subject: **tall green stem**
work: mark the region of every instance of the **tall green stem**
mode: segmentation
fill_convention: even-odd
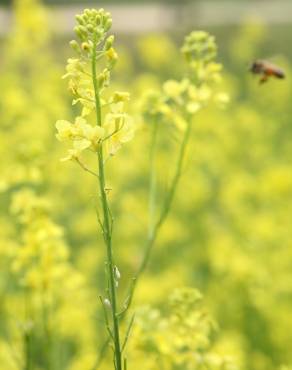
[[[148,233],[149,237],[152,234],[155,223],[156,193],[156,182],[155,159],[155,155],[157,143],[158,124],[158,120],[156,118],[153,123],[152,131],[152,135],[150,147],[150,154],[149,158],[150,162],[150,169],[149,192],[149,206]]]
[[[132,282],[132,284],[129,289],[127,301],[126,306],[124,312],[128,309],[131,304],[135,291],[138,281],[141,275],[144,271],[147,265],[154,245],[158,235],[160,229],[164,223],[169,213],[173,200],[182,171],[183,163],[186,151],[187,145],[189,141],[191,130],[191,119],[189,118],[188,122],[187,127],[184,133],[180,148],[174,176],[171,183],[170,188],[163,205],[158,219],[154,226],[149,228],[148,238],[147,238],[143,256],[135,277]],[[151,185],[154,185],[150,181],[150,198],[153,197]],[[156,175],[152,174],[151,177],[154,177]],[[155,169],[152,167],[152,171]]]
[[[98,149],[98,157],[99,179],[99,185],[102,208],[103,216],[103,234],[107,252],[107,268],[109,284],[109,291],[111,306],[113,328],[114,346],[115,366],[116,370],[122,370],[122,358],[120,341],[119,322],[117,314],[117,302],[115,282],[113,257],[112,242],[111,219],[105,186],[105,172],[103,156],[103,148],[101,143]],[[92,74],[95,97],[96,113],[96,119],[97,125],[102,126],[101,108],[99,90],[96,69],[96,43],[93,48],[92,61]]]
[[[24,339],[25,355],[25,359],[24,370],[31,370],[32,368],[31,350],[31,338],[29,333],[25,333],[24,335]]]
[[[23,369],[26,370],[32,370],[33,368],[33,361],[31,347],[32,349],[32,340],[31,331],[29,327],[24,329],[24,333],[23,337],[24,343],[24,352],[25,350],[24,357],[24,364]],[[26,323],[30,322],[31,318],[30,307],[30,301],[29,292],[26,288],[24,293],[25,303],[25,319]]]
[[[164,203],[159,217],[156,223],[151,220],[150,221],[148,229],[148,236],[146,242],[143,256],[135,276],[133,279],[128,291],[127,297],[123,311],[119,313],[120,320],[124,319],[126,311],[128,310],[132,302],[137,285],[138,282],[148,263],[151,253],[159,232],[169,213],[172,203],[182,171],[183,163],[191,132],[191,117],[188,117],[188,124],[183,137],[180,148],[174,175],[171,183],[170,188]],[[157,139],[157,132],[158,126],[153,128],[150,158],[150,169],[149,200],[149,211],[154,216],[156,178],[154,162],[154,156]],[[102,361],[105,351],[102,351],[95,366],[92,368],[95,370],[99,367]],[[108,338],[104,344],[105,347],[110,342]]]
[[[42,313],[43,327],[45,339],[45,347],[46,369],[50,370],[54,367],[52,363],[53,359],[52,352],[52,339],[50,323],[50,309],[47,302],[45,301],[45,297],[48,293],[47,289],[43,286],[42,295]]]

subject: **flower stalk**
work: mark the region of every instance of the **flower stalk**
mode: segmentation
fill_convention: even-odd
[[[190,141],[193,117],[203,108],[212,102],[222,104],[229,100],[225,93],[218,92],[213,87],[220,79],[221,65],[215,62],[217,49],[214,37],[203,31],[192,32],[186,37],[181,51],[186,59],[188,73],[181,81],[169,80],[164,83],[161,91],[148,91],[144,97],[142,107],[146,120],[153,123],[150,147],[149,213],[148,231],[141,261],[128,289],[122,311],[118,314],[121,321],[125,318],[130,307],[139,281],[148,264],[154,246],[160,231],[170,212],[182,173],[186,152]],[[158,151],[158,129],[161,124],[167,124],[183,132],[173,176],[166,196],[157,218],[155,217],[157,200],[156,198],[157,180],[155,161]],[[99,358],[99,365],[101,362],[104,351]]]
[[[68,151],[68,155],[62,161],[71,160],[79,165],[84,170],[97,178],[99,190],[99,205],[100,211],[97,210],[98,220],[103,236],[106,252],[106,269],[107,287],[105,297],[100,299],[105,317],[105,324],[114,349],[114,365],[116,370],[123,370],[122,349],[120,335],[120,327],[118,313],[117,290],[120,273],[114,261],[112,239],[113,221],[110,210],[106,185],[105,163],[116,154],[123,144],[132,139],[134,130],[131,118],[125,111],[125,104],[129,99],[129,93],[121,91],[116,91],[110,96],[103,94],[110,83],[110,76],[118,58],[117,54],[113,46],[115,36],[107,34],[112,24],[111,14],[103,10],[85,9],[83,14],[75,16],[78,24],[75,29],[79,41],[73,40],[69,43],[77,55],[77,58],[70,58],[67,65],[65,78],[69,78],[69,89],[74,96],[73,104],[81,105],[80,115],[76,117],[74,123],[60,119],[56,124],[58,132],[57,137],[60,141],[72,142],[72,146]],[[85,151],[95,154],[97,173],[88,168],[83,157]]]
[[[124,307],[123,314],[126,312],[131,305],[138,282],[145,269],[148,264],[153,247],[157,239],[160,230],[167,218],[169,214],[182,172],[184,160],[191,133],[191,125],[192,127],[191,116],[189,119],[180,147],[174,175],[172,180],[158,219],[155,223],[151,223],[154,217],[154,209],[152,208],[155,203],[155,168],[153,163],[151,160],[151,168],[149,196],[150,202],[150,212],[153,212],[149,225],[148,236],[145,244],[143,256],[135,276],[132,280],[128,293],[126,303]],[[153,135],[152,139],[151,152],[154,151],[156,143],[157,128],[153,127]]]
[[[147,265],[154,245],[160,230],[166,220],[171,208],[177,188],[182,172],[184,158],[190,137],[193,118],[195,114],[210,103],[214,102],[220,105],[228,101],[228,96],[224,93],[216,91],[212,86],[220,81],[221,77],[220,73],[222,66],[214,61],[217,55],[217,48],[214,37],[203,31],[194,31],[186,36],[181,52],[184,56],[187,63],[188,71],[187,76],[180,81],[170,80],[165,82],[161,93],[154,92],[150,91],[146,96],[144,108],[147,118],[152,117],[154,124],[152,138],[152,143],[150,149],[150,175],[149,200],[150,204],[149,211],[149,222],[148,235],[142,259],[135,276],[129,289],[128,296],[125,307],[125,311],[128,309],[132,301],[138,280],[145,269]],[[157,138],[157,123],[159,120],[159,124],[170,122],[179,129],[184,128],[183,137],[180,146],[174,175],[157,221],[153,223],[156,186],[156,178],[154,162],[154,155]]]
[[[109,283],[109,289],[113,327],[113,332],[115,364],[117,370],[122,370],[122,360],[120,340],[120,335],[119,322],[117,314],[117,303],[113,256],[112,245],[112,229],[111,225],[112,221],[109,209],[109,205],[105,188],[105,171],[103,155],[103,146],[99,145],[97,153],[98,157],[99,188],[102,207],[103,217],[102,229],[107,252],[107,263],[106,261]],[[102,127],[102,120],[100,98],[97,79],[96,66],[96,59],[97,57],[96,52],[97,46],[95,40],[92,56],[92,75],[96,109],[96,121],[97,125]]]

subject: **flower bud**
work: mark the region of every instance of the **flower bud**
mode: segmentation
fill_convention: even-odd
[[[108,68],[106,68],[99,74],[98,78],[99,88],[107,87],[109,85],[110,77],[110,73]]]
[[[101,40],[100,39],[102,38],[103,34],[103,30],[99,29],[97,29],[96,32],[97,39]]]
[[[94,32],[94,28],[92,24],[90,22],[87,26],[86,24],[86,28],[89,33],[93,33]]]
[[[107,52],[106,50],[106,57],[108,58],[108,62],[107,67],[110,69],[112,69],[115,65],[118,59],[118,55],[114,49],[114,48],[111,47]]]
[[[96,25],[100,25],[101,21],[101,17],[98,13],[95,17],[95,21]]]
[[[116,61],[118,58],[118,56],[115,50],[113,50],[115,49],[111,47],[108,51],[107,49],[106,55],[109,61]]]
[[[125,102],[130,100],[130,94],[128,92],[124,92],[116,91],[114,94],[113,98],[113,102],[116,103],[121,102]]]
[[[71,48],[77,52],[81,51],[80,50],[79,44],[78,44],[76,40],[72,40],[71,42],[70,40],[70,44]]]
[[[118,281],[121,277],[120,271],[119,271],[117,266],[114,266],[114,271],[115,277]]]
[[[79,38],[82,39],[86,39],[87,35],[87,31],[85,27],[81,25],[77,26],[74,29],[74,30]]]
[[[104,84],[105,80],[105,75],[104,73],[100,73],[97,78],[98,82],[99,88],[102,88]]]
[[[85,42],[84,41],[81,45],[82,50],[88,52],[90,50],[90,46],[89,43]]]
[[[114,40],[114,36],[112,35],[108,37],[105,43],[104,49],[107,51],[108,50],[112,47]]]
[[[105,32],[106,32],[111,28],[112,24],[112,19],[110,18],[108,19],[107,19],[104,26]]]
[[[79,28],[80,32],[84,35],[85,38],[87,35],[87,29],[82,25],[80,25]]]
[[[78,23],[82,25],[83,23],[84,25],[84,20],[82,16],[83,15],[76,15],[76,17],[75,17]]]

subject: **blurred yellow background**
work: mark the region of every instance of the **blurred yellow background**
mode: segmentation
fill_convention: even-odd
[[[134,305],[149,326],[134,334],[129,343],[129,357],[133,362],[132,369],[201,369],[200,365],[186,365],[179,355],[170,351],[167,338],[150,326],[165,314],[164,304],[176,288],[191,287],[199,289],[203,296],[204,309],[217,323],[212,330],[201,328],[194,329],[208,337],[208,344],[198,341],[196,356],[207,347],[210,352],[210,369],[284,370],[292,367],[292,230],[291,225],[292,203],[292,123],[291,62],[291,25],[288,21],[267,23],[262,19],[251,18],[227,24],[212,22],[194,21],[183,7],[181,12],[174,12],[173,29],[162,29],[122,32],[116,34],[119,63],[113,75],[113,86],[131,92],[130,111],[137,125],[136,138],[122,150],[109,168],[110,199],[115,220],[114,240],[116,256],[122,276],[120,289],[121,297],[140,260],[147,227],[148,207],[149,147],[151,122],[142,123],[139,101],[145,90],[158,88],[166,79],[181,77],[184,65],[179,49],[185,34],[193,28],[202,27],[216,36],[219,49],[219,60],[224,65],[223,86],[230,96],[230,102],[224,110],[211,107],[197,115],[184,171],[170,215],[159,236],[148,267],[139,284]],[[44,369],[45,344],[42,340],[43,318],[51,313],[35,311],[42,299],[50,301],[53,297],[41,295],[45,286],[39,286],[39,275],[47,272],[55,287],[53,326],[58,328],[50,343],[54,359],[54,370],[93,370],[97,351],[106,337],[98,297],[104,286],[104,251],[93,205],[97,192],[95,180],[71,163],[59,163],[65,151],[55,137],[55,121],[61,118],[72,119],[74,112],[63,76],[66,58],[70,56],[68,42],[73,36],[54,20],[55,9],[47,10],[38,0],[17,0],[4,14],[12,12],[13,20],[1,37],[0,84],[1,137],[0,186],[1,211],[0,220],[0,370]],[[158,160],[159,195],[161,199],[172,175],[177,136],[162,127]],[[267,58],[282,66],[287,76],[284,81],[273,79],[262,85],[248,71],[248,65],[256,58]],[[25,368],[23,364],[24,339],[33,326],[42,328],[34,337],[35,367]],[[29,293],[23,286],[24,278],[35,291],[28,305]],[[101,368],[111,369],[111,360],[101,363]],[[175,337],[180,329],[166,335]]]

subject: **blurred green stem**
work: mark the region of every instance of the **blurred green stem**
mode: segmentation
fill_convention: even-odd
[[[41,293],[42,301],[42,313],[43,327],[45,339],[44,357],[46,361],[46,369],[49,370],[54,370],[53,361],[53,352],[52,354],[53,346],[53,341],[51,329],[51,324],[50,319],[51,315],[50,310],[50,306],[48,302],[47,303],[46,298],[49,294],[48,290],[45,286],[45,284],[43,284],[42,295]]]
[[[153,228],[150,223],[148,236],[145,247],[143,256],[138,269],[136,275],[133,279],[130,287],[128,292],[128,296],[125,304],[124,309],[121,313],[122,316],[128,309],[131,305],[136,288],[137,284],[149,261],[151,253],[159,232],[165,221],[166,220],[172,205],[173,200],[180,178],[182,173],[183,163],[186,151],[187,146],[189,141],[191,130],[191,119],[192,118],[188,117],[187,126],[185,131],[183,137],[179,151],[179,154],[174,174],[169,190],[167,194],[160,213],[158,220],[154,223]],[[152,180],[150,182],[150,205],[155,199],[155,186],[153,189],[153,181],[155,181],[156,175],[152,173],[151,176]],[[151,171],[155,172],[155,169],[153,163],[151,163]],[[155,148],[150,149],[154,152]],[[156,137],[154,143],[156,143]]]
[[[155,221],[156,197],[156,178],[155,159],[155,155],[157,143],[158,135],[158,123],[157,118],[153,121],[152,134],[150,148],[150,170],[149,193],[149,208],[148,231],[148,235],[152,235],[153,229],[155,225]]]
[[[25,352],[25,359],[24,370],[32,370],[32,366],[31,351],[31,340],[30,333],[25,332],[24,334]]]
[[[24,294],[25,302],[25,323],[23,339],[24,343],[24,356],[25,358],[24,363],[24,367],[23,365],[24,370],[32,370],[33,368],[33,362],[31,350],[32,345],[32,341],[30,323],[31,319],[30,308],[30,300],[29,293],[28,289],[25,288]]]
[[[157,222],[153,222],[154,218],[156,199],[156,183],[155,156],[157,141],[158,122],[155,123],[153,128],[151,141],[150,154],[150,170],[149,195],[149,218],[148,235],[144,249],[144,253],[135,277],[133,278],[129,288],[126,300],[123,310],[118,315],[122,320],[131,305],[137,285],[137,284],[149,261],[151,253],[159,232],[167,217],[171,208],[173,200],[182,172],[183,164],[190,137],[192,124],[190,115],[188,117],[187,124],[179,150],[179,153],[174,175],[168,192],[164,202]],[[95,369],[98,369],[102,361],[105,354],[105,349],[106,343],[109,343],[109,338],[102,347],[102,351],[99,356]]]
[[[179,151],[179,154],[174,174],[169,191],[166,197],[159,217],[156,223],[153,223],[156,201],[156,183],[155,156],[157,141],[158,122],[156,122],[152,132],[150,152],[150,170],[149,195],[149,211],[150,215],[148,231],[148,235],[143,256],[138,269],[136,275],[133,279],[128,291],[127,299],[124,305],[124,309],[119,314],[121,320],[125,318],[125,314],[131,305],[138,282],[147,265],[154,245],[160,229],[164,223],[169,213],[177,187],[182,173],[183,163],[191,132],[191,118],[189,117],[187,126],[185,131],[183,137]],[[109,337],[102,347],[102,350],[94,367],[93,368],[94,370],[98,369],[102,362],[109,339]],[[152,215],[153,219],[150,219]]]
[[[105,187],[105,172],[103,156],[103,148],[101,143],[98,149],[97,156],[98,154],[99,182],[99,187],[103,216],[102,229],[107,252],[107,266],[109,289],[109,296],[111,307],[113,330],[114,354],[115,362],[114,360],[116,370],[122,370],[122,361],[120,339],[119,319],[117,313],[117,302],[115,282],[114,269],[112,245],[112,236],[111,217]],[[101,108],[96,69],[97,47],[97,43],[95,42],[93,47],[92,60],[92,74],[95,97],[96,113],[96,119],[97,125],[102,126]]]

